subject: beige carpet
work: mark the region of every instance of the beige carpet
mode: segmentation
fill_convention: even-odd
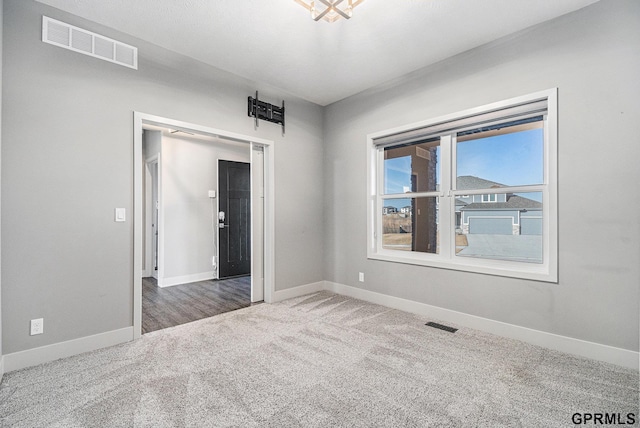
[[[571,427],[573,413],[633,413],[638,421],[638,372],[573,356],[463,328],[453,334],[423,325],[430,319],[325,292],[270,305],[259,305],[150,334],[137,341],[6,374],[0,388],[0,421],[3,427],[411,427]]]

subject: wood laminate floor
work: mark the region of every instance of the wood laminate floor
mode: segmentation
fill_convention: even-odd
[[[151,277],[142,279],[143,292],[142,305],[142,334],[157,330],[183,324],[223,313],[250,306],[250,292],[251,276],[221,280],[210,280],[162,288],[158,287],[156,279]]]

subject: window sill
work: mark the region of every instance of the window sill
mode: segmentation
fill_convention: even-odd
[[[383,250],[379,252],[371,252],[367,255],[367,259],[407,264],[474,273],[554,283],[558,283],[557,272],[553,272],[547,264],[514,262],[476,258],[464,258],[464,260],[453,259],[443,260],[442,256],[422,253],[410,253],[398,255],[396,251],[387,251]]]

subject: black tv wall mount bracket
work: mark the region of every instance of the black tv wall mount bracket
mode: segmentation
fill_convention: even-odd
[[[259,124],[259,119],[274,123],[280,124],[282,127],[282,134],[284,137],[285,131],[285,104],[283,99],[281,107],[276,106],[258,99],[258,91],[256,91],[255,98],[248,96],[248,117],[254,117],[254,129],[257,129]]]

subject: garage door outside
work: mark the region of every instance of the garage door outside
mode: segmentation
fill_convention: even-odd
[[[542,235],[542,218],[531,218],[521,217],[521,235]]]
[[[513,235],[512,218],[501,218],[479,217],[469,218],[469,233],[474,234]]]

